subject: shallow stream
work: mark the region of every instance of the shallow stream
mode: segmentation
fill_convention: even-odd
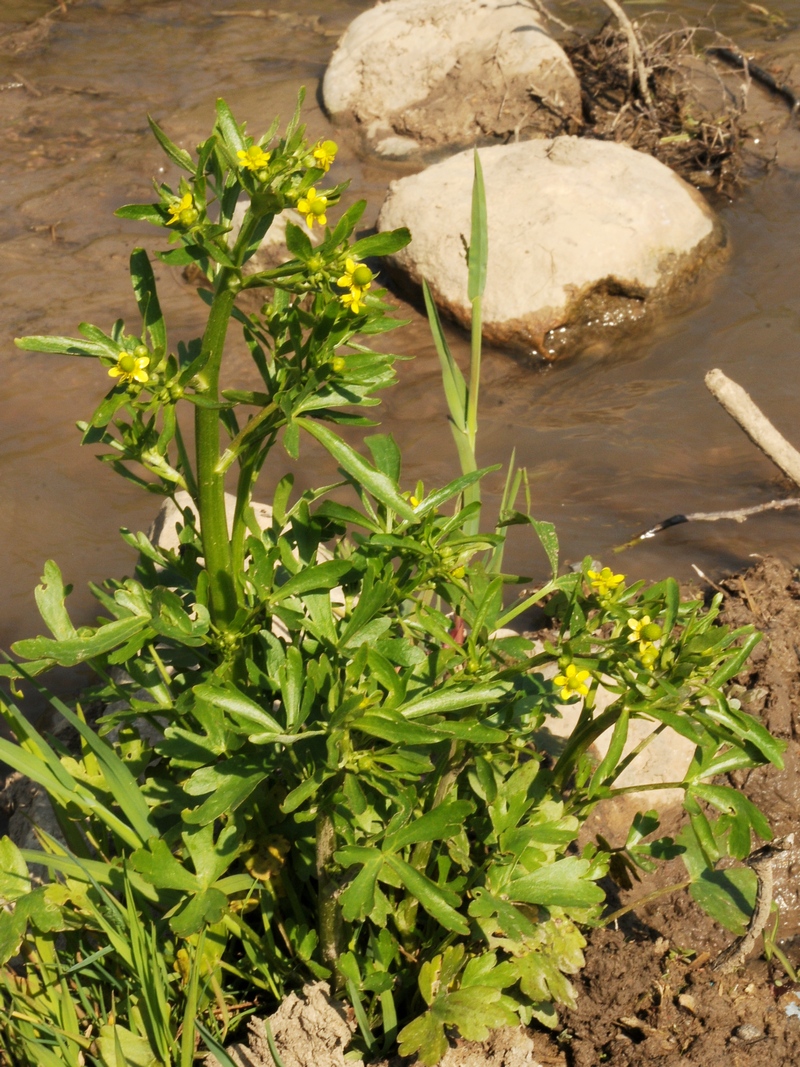
[[[107,328],[118,315],[135,320],[126,261],[133,244],[160,247],[155,230],[114,218],[117,205],[148,199],[149,183],[164,159],[146,127],[151,112],[177,141],[190,148],[212,127],[214,99],[221,94],[256,133],[278,113],[288,118],[300,83],[309,87],[305,115],[312,137],[336,136],[341,146],[336,176],[353,176],[352,195],[369,199],[367,222],[375,218],[389,181],[410,168],[364,158],[351,134],[333,132],[317,101],[317,87],[337,37],[370,0],[262,0],[227,0],[73,0],[62,14],[53,0],[4,0],[0,12],[0,343],[4,368],[0,396],[0,647],[41,630],[32,594],[45,558],[55,558],[74,587],[72,610],[84,622],[93,614],[86,582],[132,571],[132,555],[117,534],[118,527],[147,528],[159,502],[124,482],[80,446],[74,421],[87,417],[109,384],[93,361],[21,353],[13,347],[13,336],[45,332],[72,334],[83,319]],[[505,462],[512,448],[530,471],[535,515],[556,522],[565,559],[574,561],[589,553],[637,577],[691,579],[693,563],[712,577],[734,570],[755,553],[776,553],[798,560],[798,511],[763,514],[744,523],[695,523],[675,527],[619,557],[612,548],[673,513],[730,509],[766,502],[784,492],[773,466],[752,446],[706,391],[702,377],[715,366],[743,385],[778,427],[800,447],[800,292],[796,271],[800,178],[779,164],[722,212],[734,250],[725,270],[694,308],[613,355],[543,367],[501,351],[487,351],[481,409],[480,461]],[[419,313],[403,305],[412,325],[393,337],[397,350],[417,357],[399,365],[400,384],[386,396],[382,421],[403,446],[407,487],[421,477],[430,486],[453,477],[457,461],[446,419],[434,349]],[[204,308],[178,274],[159,270],[173,344],[202,330]],[[745,47],[774,48],[746,3],[723,0],[714,9],[716,23]],[[507,563],[519,572],[541,577],[545,559],[521,534]],[[329,481],[332,465],[305,442],[298,484]],[[800,0],[785,0],[779,9],[791,25],[800,23]],[[288,465],[280,457],[265,473],[263,497]],[[668,6],[701,18],[707,5],[688,0]],[[460,357],[467,354],[466,338],[453,328],[451,340]],[[250,373],[243,353],[232,369],[243,383]],[[51,21],[34,22],[53,9]]]

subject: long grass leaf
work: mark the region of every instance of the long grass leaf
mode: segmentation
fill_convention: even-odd
[[[432,297],[427,281],[423,279],[423,292],[431,333],[440,363],[444,391],[451,417],[456,428],[462,431],[466,430],[467,408],[467,388],[465,379],[450,350],[435,303]]]
[[[488,227],[484,179],[478,151],[474,150],[474,177],[472,194],[471,235],[469,250],[468,299],[472,301],[484,293],[486,281],[488,256]]]

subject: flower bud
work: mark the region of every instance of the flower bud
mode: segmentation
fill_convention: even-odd
[[[149,357],[150,353],[148,349],[145,345],[139,345],[134,348],[133,352],[133,356],[139,359]]]
[[[345,369],[346,363],[345,358],[337,356],[333,358],[331,364],[333,372],[337,374],[341,373]]]
[[[183,225],[188,227],[193,225],[198,220],[199,214],[195,208],[191,207],[180,211],[179,216],[179,222]]]

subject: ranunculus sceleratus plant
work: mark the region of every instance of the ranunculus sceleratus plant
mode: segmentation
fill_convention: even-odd
[[[481,300],[486,266],[485,206],[478,172],[468,273],[477,322],[469,381],[462,376],[430,306],[463,473],[440,490],[405,484],[399,449],[390,435],[367,434],[368,457],[335,431],[375,425],[364,415],[394,378],[395,357],[371,340],[397,326],[378,280],[376,259],[406,245],[407,230],[352,239],[365,203],[338,208],[347,184],[330,184],[335,142],[308,142],[297,115],[280,138],[277,124],[255,141],[221,101],[212,135],[191,155],[151,124],[179,179],[156,187],[155,203],[123,207],[117,214],[159,226],[174,247],[156,254],[168,266],[200,269],[209,318],[201,339],[171,349],[148,253],[135,248],[130,269],[142,324],[79,327],[80,337],[25,337],[22,348],[94,359],[109,390],[82,429],[84,443],[105,448],[101,460],[148,491],[179,501],[176,550],[123,530],[139,557],[134,577],[93,589],[103,613],[96,626],[73,626],[60,571],[49,562],[35,596],[51,636],[18,642],[4,672],[13,688],[56,665],[89,664],[99,680],[75,709],[53,698],[53,708],[74,727],[74,744],[43,737],[7,698],[2,713],[17,742],[0,741],[0,757],[49,793],[62,840],[40,831],[43,851],[22,851],[7,838],[1,842],[2,1051],[6,1064],[190,1065],[199,1047],[217,1052],[247,1013],[267,1014],[287,991],[322,978],[354,1008],[365,1055],[398,1048],[433,1065],[453,1034],[477,1040],[504,1023],[557,1023],[557,1006],[575,1002],[570,977],[583,966],[584,929],[601,920],[606,872],[621,881],[684,849],[699,896],[712,908],[726,887],[706,877],[722,855],[747,856],[752,832],[769,838],[767,821],[735,789],[709,781],[725,771],[780,759],[780,744],[723,693],[758,636],[717,626],[717,604],[681,603],[672,579],[648,588],[591,563],[559,577],[555,530],[517,507],[525,476],[511,466],[495,530],[480,532],[476,442]],[[637,816],[625,846],[575,845],[583,820],[597,803],[626,791],[614,782],[644,745],[667,728],[693,740],[697,753],[682,782],[691,823],[682,845],[659,837],[654,813]],[[267,456],[299,455],[303,433],[327,450],[342,472],[339,482],[296,494],[290,474],[276,482],[267,525],[257,523],[251,496]],[[516,578],[501,572],[505,531],[521,523],[543,544],[553,574],[538,591],[508,599]],[[231,318],[242,328],[261,385],[247,390],[230,381],[223,354]],[[247,268],[274,219],[289,209],[300,214],[284,228],[290,260],[269,271]],[[562,704],[583,703],[576,728],[557,756],[545,756],[539,732]],[[547,603],[557,636],[540,645],[503,629],[534,603]],[[645,719],[653,730],[632,752],[626,743],[631,720]],[[612,740],[599,763],[588,749],[608,729]],[[88,725],[83,708],[100,702],[106,713]],[[232,515],[226,515],[225,476],[236,493]],[[600,682],[614,699],[596,711]],[[31,863],[45,866],[48,878],[31,881]],[[193,453],[182,414],[194,417]],[[750,870],[736,884],[751,897]]]

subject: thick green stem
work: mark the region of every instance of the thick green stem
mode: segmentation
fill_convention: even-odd
[[[322,960],[333,972],[334,992],[342,986],[342,978],[335,970],[335,965],[341,950],[342,926],[342,917],[337,898],[338,882],[329,874],[336,846],[336,835],[332,818],[327,812],[319,811],[316,822],[316,863],[318,882],[318,895],[319,935]]]
[[[231,549],[227,524],[224,491],[224,476],[215,470],[220,458],[220,418],[218,409],[196,406],[195,414],[197,477],[200,530],[209,582],[209,596],[212,621],[223,630],[232,622],[238,606],[232,567]],[[202,352],[209,357],[198,377],[203,396],[212,401],[218,401],[220,365],[228,326],[235,298],[235,288],[228,285],[237,278],[233,271],[222,269],[218,277],[217,286],[203,340]]]
[[[482,340],[482,322],[481,295],[473,297],[472,304],[471,329],[471,353],[467,419],[467,430],[470,447],[474,458],[478,425],[478,408],[481,370]]]

